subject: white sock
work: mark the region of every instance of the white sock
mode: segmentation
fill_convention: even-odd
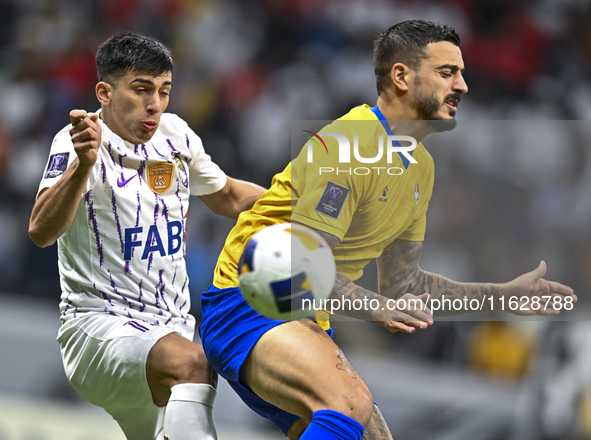
[[[217,392],[215,388],[208,384],[180,384],[171,387],[171,395],[165,411],[164,420],[164,435],[169,440],[218,440],[213,417],[213,404]]]

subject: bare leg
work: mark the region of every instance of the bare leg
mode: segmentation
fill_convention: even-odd
[[[392,440],[391,434],[378,407],[374,403],[374,410],[372,416],[365,429],[365,433],[362,440]],[[309,423],[300,417],[292,426],[291,426],[287,434],[288,440],[298,440],[306,428]]]
[[[176,333],[172,333],[158,340],[149,353],[146,365],[146,374],[149,386],[152,392],[153,401],[157,405],[166,407],[163,424],[165,438],[172,440],[216,440],[217,436],[213,416],[213,404],[216,393],[214,386],[217,378],[208,362],[201,346],[192,342]]]
[[[196,383],[209,384],[215,387],[217,383],[217,375],[209,364],[202,347],[176,333],[170,333],[155,344],[149,354],[146,365],[147,380],[152,393],[154,403],[158,406],[164,406],[168,401],[173,386],[186,383]]]
[[[392,440],[392,436],[388,427],[378,407],[374,403],[374,411],[370,420],[365,430],[365,433],[362,440]]]
[[[373,412],[373,399],[364,382],[350,365],[344,355],[332,340],[316,323],[309,321],[292,321],[273,328],[263,335],[253,349],[241,369],[241,381],[264,400],[286,411],[299,416],[308,424],[314,412],[323,409],[331,409],[354,419],[366,427]]]

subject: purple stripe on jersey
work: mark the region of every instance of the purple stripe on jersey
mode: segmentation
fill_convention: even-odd
[[[105,292],[99,291],[99,292],[104,300],[106,300],[110,305],[114,305],[112,301],[107,295]],[[105,310],[107,310],[106,307]]]
[[[103,185],[106,181],[106,167],[102,157],[100,159],[100,165],[102,176]]]
[[[164,292],[166,285],[163,279],[164,270],[162,268],[159,272],[159,280],[160,292],[159,292],[163,302],[166,307],[167,311],[170,311],[170,307],[168,305],[164,296]],[[158,287],[156,290],[158,294]]]
[[[141,204],[140,192],[138,190],[137,195],[137,209],[136,218],[135,227],[138,227],[139,225],[140,218]],[[133,248],[132,250],[132,256],[133,254]]]
[[[176,196],[179,201],[179,203],[181,211],[181,218],[183,218],[183,223],[184,221],[184,207],[180,193],[180,184],[177,180],[177,189],[175,193]]]
[[[93,288],[99,292],[104,300],[108,301],[111,305],[113,305],[111,301],[105,293],[97,289],[96,284],[96,282],[93,282]],[[106,312],[106,309],[105,310]]]
[[[153,258],[154,252],[151,252],[149,255],[148,260],[147,275],[149,275],[151,267],[153,262]]]
[[[175,268],[172,280],[171,281],[171,285],[174,290],[176,294],[176,295],[173,302],[176,308],[176,302],[179,296],[179,294],[175,286],[175,282],[177,274],[177,267],[175,264]],[[173,262],[174,260],[174,255],[171,255],[172,259]],[[177,309],[178,311],[178,306]]]
[[[138,145],[136,143],[134,146],[134,153],[135,155],[139,155],[138,149]]]
[[[118,214],[116,200],[114,188],[111,185],[112,197],[111,203],[115,221],[117,231],[121,246],[121,251],[123,254],[124,250],[124,241],[122,236],[120,219]]]
[[[158,308],[160,308],[160,300],[158,294],[158,286],[156,286],[155,293],[155,306]]]
[[[92,227],[95,237],[96,244],[99,257],[99,266],[103,268],[104,258],[103,249],[103,245],[98,228],[96,216],[93,206],[93,201],[90,199],[91,195],[91,189],[88,192],[84,194],[84,201],[88,209],[88,222]]]
[[[143,279],[141,280],[140,281],[138,286],[139,290],[139,294],[138,301],[139,301],[141,305],[139,310],[142,312],[145,310],[146,306],[142,301],[143,292],[142,287],[143,283]]]
[[[154,151],[161,157],[165,157],[165,155],[161,154],[156,148],[154,144],[153,143],[151,144]]]
[[[110,271],[108,271],[110,280],[110,284],[113,291],[116,295],[119,295],[122,299],[128,303],[129,307],[133,309],[133,305],[132,304],[127,297],[120,293],[119,292],[113,279],[112,274]]]
[[[124,272],[125,274],[129,274],[131,271],[130,266],[130,262],[128,259],[125,263],[124,268]],[[133,252],[133,249],[132,250]]]
[[[154,194],[155,195],[155,199],[154,218],[154,225],[157,224],[159,207],[159,200],[160,198],[158,194]]]
[[[188,280],[188,276],[185,275],[185,279],[180,293],[184,295],[185,289],[187,285]],[[186,297],[184,302],[179,309],[179,312],[182,312],[182,310],[187,303],[187,300]]]
[[[158,195],[156,195],[156,198],[158,201],[159,199],[162,204],[162,215],[165,219],[167,223],[169,220],[168,211],[168,207],[165,202],[163,198]]]
[[[116,165],[117,164],[113,154],[112,145],[109,140],[108,143],[108,151],[110,156],[112,160],[114,165]]]
[[[123,159],[128,156],[127,155],[126,153],[121,153],[119,156],[119,164],[122,169],[124,168],[123,165]]]
[[[142,178],[141,178],[145,169],[146,165],[146,161],[141,160],[143,161],[140,162],[140,166],[137,171],[140,183],[141,186],[143,183]]]
[[[190,148],[190,143],[189,138],[187,132],[185,135],[187,148]],[[187,160],[188,163],[192,162],[192,157],[188,157]]]
[[[145,332],[149,331],[149,328],[146,327],[134,321],[129,321],[123,325],[129,325],[134,328],[140,331]]]
[[[167,143],[172,151],[174,152],[178,152],[178,150],[176,150],[176,149],[173,145],[170,139],[167,139]]]
[[[71,303],[68,302],[65,307],[63,312],[62,312],[60,316],[60,320],[65,316],[66,316],[68,309],[71,308]]]
[[[149,274],[153,261],[153,257],[155,252],[150,252],[148,259],[148,263],[147,274]],[[153,235],[152,238],[150,245],[152,245],[153,246],[156,242],[156,235]],[[155,213],[155,219],[154,224],[156,224],[156,223],[158,207],[156,204]],[[157,194],[156,196],[156,200],[158,198]]]
[[[146,160],[148,159],[148,153],[146,150],[146,144],[141,144],[138,149],[138,153],[137,151],[138,156],[139,156],[143,155]]]
[[[183,314],[179,308],[177,304],[177,301],[179,297],[179,293],[176,288],[174,284],[176,278],[178,265],[175,265],[175,270],[172,281],[172,286],[176,294],[175,298],[173,303],[177,311],[182,318],[186,318],[186,315]],[[174,260],[174,255],[173,257],[173,262]]]
[[[136,218],[135,227],[138,227],[140,219],[141,206],[141,202],[140,193],[138,190],[137,195],[137,207]],[[131,255],[133,258],[135,251],[135,247],[133,247],[131,251]],[[126,266],[128,273],[130,272],[129,265],[129,261],[127,261]],[[137,240],[137,234],[134,234],[133,239],[134,241]],[[148,274],[149,272],[149,267],[148,269]]]

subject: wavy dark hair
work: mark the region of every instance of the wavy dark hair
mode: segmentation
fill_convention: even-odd
[[[374,69],[378,94],[383,92],[391,85],[390,74],[393,65],[399,62],[416,71],[420,68],[421,61],[427,57],[426,46],[430,43],[445,41],[460,46],[460,37],[454,29],[446,25],[423,20],[408,20],[394,25],[384,32],[378,34],[374,40]]]
[[[157,76],[173,70],[173,60],[169,50],[164,44],[154,38],[131,32],[120,32],[112,36],[98,47],[96,58],[98,80],[113,84],[122,76],[129,72],[146,72]]]

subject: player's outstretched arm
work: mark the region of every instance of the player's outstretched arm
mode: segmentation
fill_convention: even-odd
[[[32,210],[29,227],[29,234],[34,243],[40,247],[50,246],[68,229],[73,220],[83,191],[98,156],[98,150],[101,140],[101,132],[97,114],[88,114],[83,110],[73,110],[70,114],[72,125],[70,133],[77,156],[57,183],[41,192]]]
[[[375,323],[385,327],[388,331],[395,332],[414,333],[416,328],[425,329],[433,323],[432,314],[426,306],[427,294],[417,297],[411,294],[404,296],[404,307],[399,307],[388,298],[359,286],[337,271],[335,284],[328,303],[331,307],[331,311],[337,314]],[[324,238],[333,250],[339,244],[339,239],[331,234],[312,228]],[[356,306],[361,303],[361,307]]]
[[[464,283],[453,281],[440,275],[424,271],[417,265],[422,248],[422,242],[414,242],[398,239],[387,247],[378,261],[379,290],[381,295],[391,298],[398,298],[407,293],[420,294],[429,293],[429,305],[433,305],[433,301],[438,301],[438,310],[434,310],[435,314],[443,316],[456,315],[474,312],[498,311],[503,310],[519,314],[534,315],[550,315],[559,313],[560,309],[552,306],[556,301],[562,304],[576,302],[577,298],[570,287],[543,279],[547,268],[544,262],[536,269],[504,284]],[[455,301],[464,305],[460,307],[451,307]],[[450,301],[444,303],[450,307],[444,307],[443,299]],[[545,300],[541,307],[536,305]]]
[[[228,177],[226,184],[221,190],[215,193],[198,197],[215,213],[235,219],[237,219],[241,212],[251,209],[254,204],[261,196],[266,189],[253,183]]]

